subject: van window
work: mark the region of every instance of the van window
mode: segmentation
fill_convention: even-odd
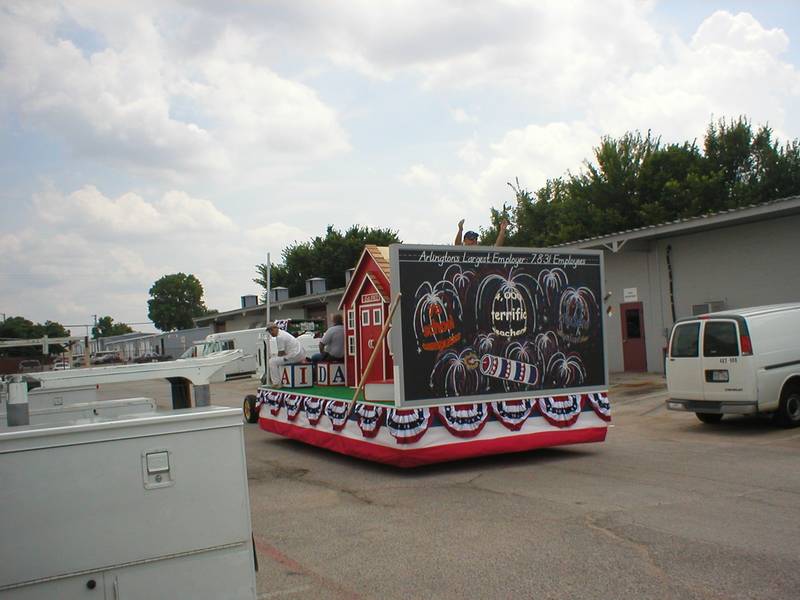
[[[672,357],[699,357],[699,336],[700,322],[678,325],[673,334],[670,355]]]
[[[703,354],[707,357],[727,357],[739,355],[737,330],[735,323],[728,321],[708,321],[705,326],[703,344],[704,351]]]

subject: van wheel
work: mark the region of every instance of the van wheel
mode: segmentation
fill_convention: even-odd
[[[718,423],[722,420],[723,416],[722,414],[712,413],[695,413],[698,419],[702,422],[708,424],[714,424]]]
[[[243,403],[243,413],[245,421],[249,423],[256,423],[258,420],[258,411],[256,408],[256,403],[257,401],[256,396],[251,394],[246,396]]]
[[[800,425],[800,392],[796,387],[793,389],[786,389],[783,391],[777,415],[779,424],[784,427],[795,427]]]

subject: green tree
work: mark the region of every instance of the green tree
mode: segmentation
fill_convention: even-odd
[[[292,244],[282,251],[283,263],[271,265],[271,285],[288,287],[292,296],[305,294],[305,281],[312,277],[321,277],[326,279],[330,289],[344,287],[345,271],[354,266],[360,255],[365,244],[375,244],[381,246],[400,242],[396,231],[389,229],[370,228],[353,225],[343,233],[329,225],[324,236],[317,236],[306,242]],[[253,281],[266,289],[266,264],[256,264],[257,276]]]
[[[35,323],[21,316],[11,316],[0,323],[0,338],[13,339],[35,339],[45,337],[54,338],[70,336],[70,332],[60,323],[48,320],[43,324]],[[28,347],[9,348],[4,351],[9,356],[38,356],[42,355],[40,346],[26,346]],[[57,354],[64,351],[64,346],[56,344],[49,344],[49,354]]]
[[[148,316],[153,322],[156,327],[163,331],[169,331],[192,328],[194,325],[192,319],[208,313],[203,301],[203,287],[199,280],[192,274],[177,273],[163,276],[153,284],[149,291],[151,298],[148,302]]]
[[[748,119],[741,117],[736,120],[712,122],[707,129],[701,150],[695,142],[665,145],[651,134],[628,133],[619,138],[604,137],[594,152],[594,162],[585,162],[581,172],[550,180],[534,194],[514,184],[515,202],[509,213],[513,233],[509,237],[509,245],[528,246],[547,246],[732,208],[761,203],[800,193],[800,145],[797,140],[781,145],[773,140],[771,128],[763,126],[754,131]],[[495,223],[503,211],[492,210],[492,219]]]
[[[104,316],[97,320],[97,325],[92,330],[93,337],[104,337],[120,335],[133,332],[133,329],[128,325],[124,323],[114,323],[114,319],[110,316]]]

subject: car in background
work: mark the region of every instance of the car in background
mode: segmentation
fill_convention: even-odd
[[[157,353],[151,352],[147,352],[142,355],[138,357],[133,360],[134,363],[140,363],[161,362],[168,361],[172,360],[172,357],[168,355],[162,355]]]
[[[25,359],[18,362],[18,372],[21,373],[38,372],[42,370],[42,366],[40,361],[35,359]]]
[[[66,359],[58,359],[53,362],[52,367],[53,370],[66,370],[71,368],[70,362]]]
[[[122,363],[123,361],[118,352],[112,351],[99,351],[91,356],[91,363],[94,365],[102,365],[118,363]]]

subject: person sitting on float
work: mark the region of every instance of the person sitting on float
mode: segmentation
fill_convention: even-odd
[[[332,317],[332,326],[328,328],[319,343],[319,353],[312,355],[310,359],[314,366],[314,371],[316,375],[316,366],[318,362],[325,360],[339,362],[343,360],[344,354],[344,342],[345,336],[343,324],[343,318],[341,313],[335,313]]]
[[[278,355],[269,359],[269,366],[270,378],[272,386],[276,388],[282,387],[281,378],[281,367],[287,364],[300,363],[304,362],[306,357],[305,352],[297,339],[287,331],[280,329],[275,321],[267,324],[267,329],[270,335],[276,339],[276,343]]]
[[[465,245],[469,246],[478,244],[479,233],[470,230],[463,234],[463,242],[462,238],[463,227],[465,219],[461,219],[458,223],[458,227],[457,234],[455,238],[454,245]],[[499,226],[499,232],[494,245],[497,246],[503,246],[505,241],[506,229],[508,225],[508,220],[503,219]]]

